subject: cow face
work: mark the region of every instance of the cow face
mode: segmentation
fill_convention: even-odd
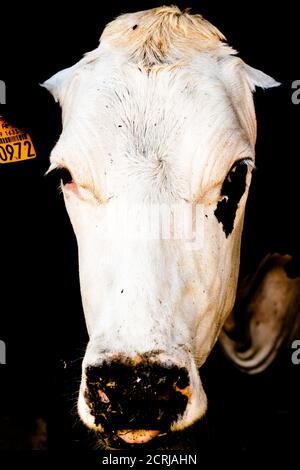
[[[234,303],[238,276],[240,244],[245,206],[254,163],[255,119],[251,92],[256,85],[273,86],[277,83],[262,73],[245,65],[221,39],[221,34],[201,17],[182,14],[174,6],[136,14],[126,15],[110,24],[103,34],[100,46],[74,66],[55,75],[45,84],[62,106],[63,132],[51,155],[51,170],[61,172],[63,196],[78,242],[81,294],[90,339],[83,362],[82,377],[78,405],[80,416],[87,426],[97,431],[112,431],[128,443],[142,443],[165,431],[183,429],[202,417],[206,410],[206,398],[198,371],[210,352]],[[164,25],[158,39],[157,28],[159,22]],[[178,21],[175,29],[173,22],[175,15]]]

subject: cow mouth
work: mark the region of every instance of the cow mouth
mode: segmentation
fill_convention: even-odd
[[[127,430],[120,430],[116,432],[117,436],[121,439],[127,444],[143,444],[147,443],[160,434],[160,430],[148,430],[144,429],[136,430],[131,430],[125,429]]]
[[[164,431],[156,429],[123,429],[115,430],[104,430],[95,432],[95,441],[98,448],[109,450],[127,450],[138,447],[142,449],[145,445],[148,448],[152,448],[153,445],[157,447],[156,441],[164,439],[172,433],[169,429]]]

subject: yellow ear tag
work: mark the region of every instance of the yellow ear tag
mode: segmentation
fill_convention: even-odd
[[[31,139],[29,135],[24,131],[10,125],[0,115],[0,163],[9,163],[27,160],[32,159],[36,157],[36,152]]]

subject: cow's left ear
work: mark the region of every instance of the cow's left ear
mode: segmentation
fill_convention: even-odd
[[[247,80],[252,91],[254,91],[256,87],[260,87],[264,89],[280,86],[280,82],[277,81],[268,75],[261,71],[250,66],[243,62],[242,61],[242,66],[244,70]]]

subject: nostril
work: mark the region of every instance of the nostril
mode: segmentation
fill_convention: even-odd
[[[109,403],[110,401],[108,397],[105,392],[100,389],[98,390],[98,394],[100,398],[103,403]]]
[[[181,390],[185,389],[189,384],[189,379],[188,375],[184,369],[179,375],[178,378],[174,384],[176,388],[180,389]]]

